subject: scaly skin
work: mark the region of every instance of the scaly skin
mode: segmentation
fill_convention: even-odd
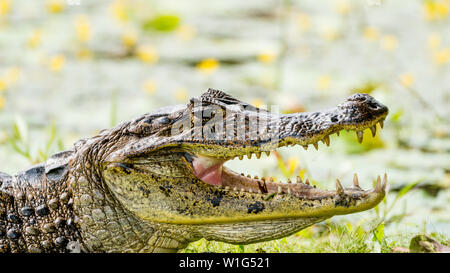
[[[78,141],[72,150],[56,154],[43,164],[35,166],[13,177],[0,173],[0,252],[173,252],[200,238],[239,244],[245,244],[281,238],[332,216],[352,213],[370,209],[377,205],[385,196],[386,175],[382,183],[379,177],[375,189],[366,191],[360,189],[356,175],[352,187],[343,188],[337,180],[335,190],[320,190],[297,178],[297,183],[280,183],[269,179],[239,175],[222,165],[226,160],[255,154],[258,159],[262,152],[269,153],[278,147],[290,145],[316,146],[319,140],[329,145],[329,135],[344,129],[357,131],[358,140],[362,141],[362,130],[370,128],[375,135],[377,122],[382,124],[389,110],[367,94],[354,94],[342,104],[328,111],[282,115],[255,108],[220,91],[210,89],[200,97],[192,99],[189,104],[162,109],[104,131],[94,137]]]

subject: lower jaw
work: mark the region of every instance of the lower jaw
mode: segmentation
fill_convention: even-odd
[[[238,174],[223,166],[225,161],[208,162],[212,164],[201,165],[207,163],[208,158],[199,156],[194,159],[193,165],[194,167],[194,174],[201,180],[207,184],[235,192],[247,192],[257,194],[288,194],[300,197],[309,198],[330,196],[336,191],[325,191],[316,189],[315,186],[309,185],[308,179],[305,184],[298,176],[296,183],[281,183],[275,182],[271,179],[260,178],[256,176],[253,179],[250,175]]]
[[[384,192],[387,181],[386,173],[382,183],[379,175],[374,189],[366,191],[360,188],[357,175],[355,174],[353,180],[353,187],[344,189],[338,179],[336,181],[336,190],[324,190],[318,189],[314,186],[310,185],[308,178],[304,183],[299,176],[293,184],[289,179],[287,183],[275,182],[270,178],[269,179],[254,177],[253,179],[250,175],[238,174],[223,166],[225,161],[201,156],[195,156],[192,164],[194,173],[200,180],[209,185],[227,190],[231,192],[246,192],[254,194],[262,194],[265,201],[277,194],[293,196],[306,200],[322,200],[325,198],[331,198],[345,195],[344,193],[350,194],[354,198],[363,198],[373,193],[379,194]]]

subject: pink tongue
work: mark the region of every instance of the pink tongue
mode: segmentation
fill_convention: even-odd
[[[198,178],[204,182],[214,185],[221,185],[222,181],[221,177],[222,173],[222,166],[223,162],[213,162],[209,160],[205,160],[204,158],[195,158],[192,164],[194,169],[194,173],[197,177]]]

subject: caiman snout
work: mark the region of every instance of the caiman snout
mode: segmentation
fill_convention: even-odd
[[[375,122],[375,124],[384,120],[388,113],[388,108],[368,94],[356,93],[347,98],[346,102],[342,104],[338,105],[339,115],[345,118],[342,120],[343,124],[348,125],[358,126],[365,125],[369,122]]]

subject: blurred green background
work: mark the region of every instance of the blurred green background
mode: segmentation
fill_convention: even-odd
[[[378,175],[389,173],[390,194],[377,209],[353,215],[338,217],[283,239],[247,246],[235,246],[202,240],[191,245],[184,251],[281,252],[389,252],[404,251],[415,234],[427,234],[448,245],[450,234],[450,0],[419,0],[405,1],[383,0],[331,0],[325,1],[303,0],[249,0],[245,1],[163,0],[96,1],[78,0],[0,0],[0,170],[12,174],[44,160],[53,153],[70,147],[79,138],[93,136],[99,131],[164,106],[183,103],[211,88],[219,89],[257,106],[278,105],[282,112],[315,111],[333,107],[354,92],[369,93],[391,109],[384,128],[374,139],[367,130],[363,145],[357,143],[355,133],[332,137],[330,149],[321,144],[319,151],[298,148],[282,149],[269,157],[226,163],[236,172],[269,175],[283,181],[298,175],[308,178],[319,187],[332,188],[336,177],[348,186],[355,171],[359,174],[361,187],[370,188]]]

